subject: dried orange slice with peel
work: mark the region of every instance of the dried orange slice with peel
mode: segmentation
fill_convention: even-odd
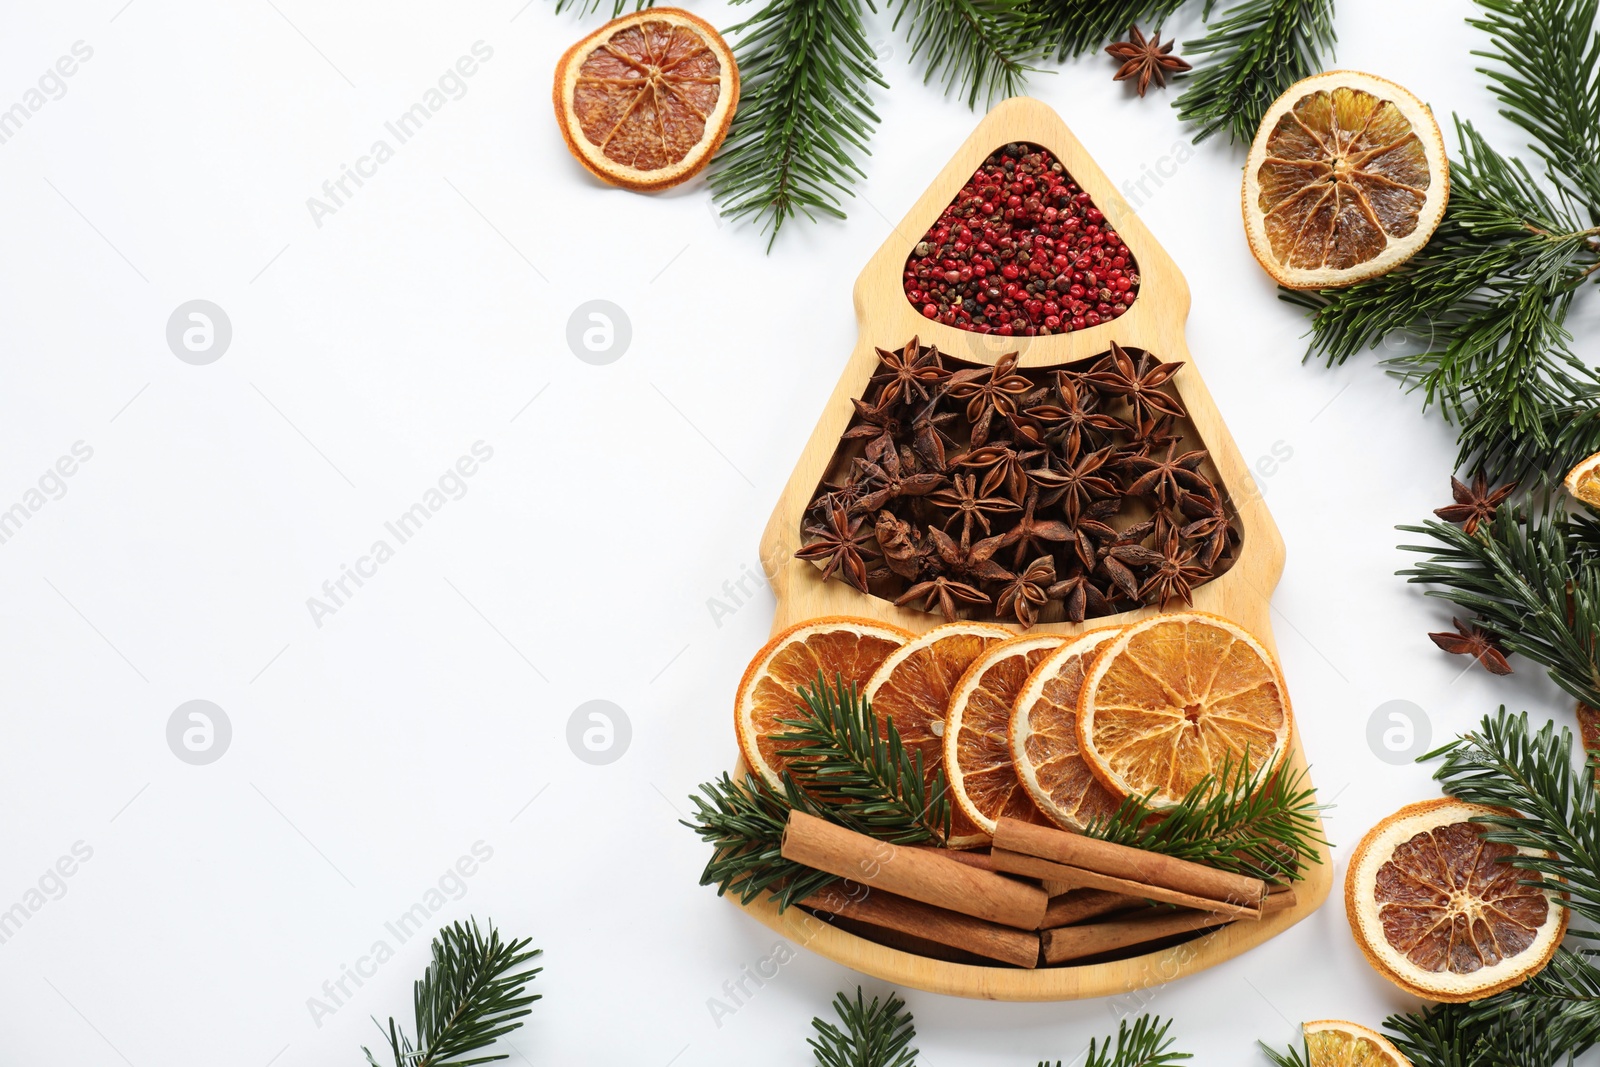
[[[1406,261],[1427,243],[1443,217],[1450,187],[1447,157],[1440,129],[1429,108],[1406,89],[1383,78],[1355,71],[1331,71],[1296,82],[1273,104],[1264,117],[1245,166],[1242,210],[1251,250],[1263,267],[1282,285],[1299,290],[1340,287],[1383,274]]]
[[[1013,636],[1011,631],[997,625],[968,622],[953,622],[934,627],[911,640],[887,657],[862,690],[880,724],[891,718],[907,750],[921,755],[925,775],[930,782],[943,762],[943,737],[946,711],[955,688],[968,667],[990,647]]]
[[[739,75],[729,46],[711,25],[684,10],[661,7],[633,13],[614,20],[572,45],[556,66],[553,98],[558,124],[572,154],[590,171],[606,182],[640,192],[678,185],[699,172],[716,152],[726,135],[739,98]]]
[[[1337,1020],[1323,1020],[1304,1023],[1302,1027],[1309,1056],[1309,1067],[1412,1067],[1411,1063],[1385,1036],[1358,1024]]]
[[[1591,758],[1600,755],[1600,710],[1579,702],[1576,711],[1580,727],[1580,737],[1584,748]],[[1595,767],[1595,779],[1600,783],[1600,764]]]
[[[752,659],[738,687],[735,709],[735,729],[741,753],[748,768],[777,786],[783,761],[777,754],[780,745],[774,738],[785,731],[780,720],[799,718],[801,702],[797,689],[815,684],[819,673],[830,686],[837,678],[859,690],[887,658],[913,636],[909,631],[869,619],[846,617],[823,617],[802,622],[773,637]]]
[[[1034,670],[1067,641],[1065,637],[1053,634],[1039,634],[1010,639],[987,649],[968,668],[956,685],[947,709],[943,734],[943,761],[959,816],[953,817],[950,846],[968,847],[986,844],[993,835],[997,819],[1002,816],[1048,825],[1019,779],[1007,737],[1015,701]]]
[[[1596,453],[1583,460],[1571,469],[1564,479],[1565,488],[1570,495],[1581,502],[1596,508],[1600,508],[1600,453]]]
[[[1155,616],[1131,625],[1106,644],[1087,671],[1079,701],[1077,726],[1081,753],[1093,772],[1117,799],[1148,794],[1156,807],[1173,807],[1208,775],[1242,764],[1252,777],[1280,763],[1287,749],[1293,722],[1286,686],[1271,653],[1252,635],[1229,620],[1199,611]]]
[[[1122,632],[1123,627],[1105,627],[1086,632],[1066,642],[1045,658],[1026,681],[1014,704],[1007,738],[1018,776],[1037,808],[1052,821],[1067,830],[1082,831],[1095,821],[1115,813],[1120,801],[1104,787],[1081,756],[1077,727],[1077,708],[1086,671],[1103,646]]]
[[[1565,934],[1569,913],[1540,885],[1541,875],[1502,862],[1517,854],[1538,854],[1485,840],[1485,829],[1471,818],[1508,812],[1447,798],[1408,805],[1379,823],[1361,841],[1350,860],[1345,887],[1347,914],[1356,942],[1375,969],[1404,990],[1435,1001],[1460,1002],[1486,997],[1525,982],[1548,963]]]

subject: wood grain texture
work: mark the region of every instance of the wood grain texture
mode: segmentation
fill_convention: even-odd
[[[1049,367],[1102,355],[1113,341],[1186,364],[1173,379],[1236,513],[1243,539],[1235,565],[1194,592],[1194,608],[1233,619],[1256,635],[1276,655],[1269,600],[1283,570],[1284,544],[1185,343],[1184,328],[1190,305],[1190,289],[1177,267],[1056,113],[1040,101],[1016,97],[997,106],[984,118],[862,271],[854,288],[858,343],[772,514],[761,543],[761,559],[777,600],[773,632],[810,617],[849,614],[878,619],[921,633],[943,620],[859,592],[840,581],[822,582],[818,568],[793,556],[800,545],[802,516],[851,419],[851,399],[862,396],[877,363],[876,348],[899,349],[913,335],[958,359],[993,365],[1005,352],[1018,351],[1022,367]],[[1047,147],[1091,197],[1132,251],[1142,275],[1139,296],[1123,316],[1095,327],[1058,336],[1004,338],[955,329],[924,319],[905,297],[900,276],[910,251],[989,153],[1014,140]],[[1183,977],[1243,953],[1300,921],[1325,902],[1333,880],[1332,859],[1325,849],[1298,887],[1296,905],[1260,921],[1234,923],[1199,939],[1132,959],[1082,966],[1023,971],[952,963],[920,957],[863,939],[793,908],[781,915],[763,898],[744,909],[777,932],[862,973],[927,991],[978,998],[1043,1001],[1114,995]],[[1033,632],[1080,633],[1089,628],[1134,621],[1158,613],[1146,609],[1074,623],[1039,624]],[[1306,767],[1296,730],[1287,766],[1294,772]]]

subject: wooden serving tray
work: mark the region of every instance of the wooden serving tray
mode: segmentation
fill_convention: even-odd
[[[1006,352],[1018,351],[1022,368],[1054,366],[1102,355],[1113,341],[1185,364],[1173,380],[1236,513],[1242,540],[1234,566],[1193,591],[1194,608],[1233,619],[1256,635],[1276,654],[1268,600],[1284,568],[1284,544],[1185,344],[1184,327],[1190,305],[1190,290],[1176,266],[1057,114],[1041,101],[1014,97],[991,110],[860,274],[853,291],[859,330],[857,346],[789,481],[762,537],[761,559],[777,600],[773,634],[808,618],[830,615],[865,616],[921,633],[944,620],[865,594],[838,580],[822,581],[818,567],[796,558],[804,515],[853,415],[852,398],[862,397],[879,361],[875,348],[900,349],[913,336],[955,358],[992,365]],[[1138,297],[1121,317],[1077,332],[1041,337],[1003,337],[956,329],[924,318],[905,296],[901,275],[910,252],[989,154],[1009,142],[1028,142],[1050,149],[1132,250],[1141,276]],[[1115,995],[1184,977],[1231,958],[1275,936],[1316,910],[1328,896],[1333,878],[1332,858],[1325,848],[1297,887],[1298,905],[1261,921],[1234,923],[1183,944],[1115,962],[1025,970],[954,963],[924,957],[864,939],[792,907],[781,914],[764,896],[742,907],[776,932],[853,969],[891,982],[937,993],[998,1000],[1049,1001]],[[1154,607],[1075,623],[1039,623],[1033,631],[1069,633],[1156,615]],[[1297,730],[1290,740],[1289,768],[1303,770],[1306,764]]]

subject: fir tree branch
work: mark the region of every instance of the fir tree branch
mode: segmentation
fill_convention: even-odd
[[[892,994],[882,1003],[876,997],[868,1004],[859,985],[853,1002],[843,991],[836,995],[833,1006],[841,1026],[837,1026],[818,1017],[811,1021],[817,1036],[808,1039],[817,1067],[913,1067],[919,1050],[908,1046],[915,1037],[914,1021],[901,998]]]
[[[1477,0],[1485,15],[1468,23],[1490,35],[1491,49],[1473,53],[1492,61],[1496,66],[1481,70],[1503,107],[1501,114],[1534,138],[1533,150],[1544,160],[1552,178],[1569,196],[1587,205],[1591,222],[1600,224],[1600,32],[1596,32],[1597,0]]]
[[[1305,772],[1291,774],[1285,769],[1252,777],[1245,762],[1226,762],[1218,774],[1200,780],[1176,809],[1153,809],[1147,799],[1128,798],[1113,815],[1086,828],[1087,835],[1275,882],[1300,880],[1308,860],[1321,863],[1320,846],[1327,845],[1317,829],[1317,816],[1322,809]]]
[[[1114,1047],[1110,1035],[1102,1042],[1093,1039],[1082,1067],[1167,1067],[1193,1058],[1191,1054],[1170,1051],[1176,1040],[1168,1036],[1172,1021],[1144,1014],[1130,1025],[1126,1019],[1120,1023]],[[1052,1067],[1047,1061],[1041,1061],[1037,1067]],[[1061,1061],[1057,1060],[1054,1067],[1061,1067]]]
[[[855,179],[865,176],[857,158],[870,153],[866,142],[879,120],[872,108],[871,85],[886,87],[862,28],[863,0],[770,0],[759,11],[727,32],[737,40],[733,50],[741,73],[741,100],[725,142],[707,179],[725,217],[754,220],[769,237],[768,252],[785,222],[799,213],[815,221],[819,214],[844,219],[840,195],[850,195]]]
[[[773,738],[797,784],[808,794],[877,837],[895,844],[937,843],[948,839],[952,814],[944,770],[936,771],[931,782],[925,778],[921,755],[905,748],[891,719],[881,728],[871,706],[837,675],[831,688],[819,672],[814,686],[799,689],[805,717],[780,721],[786,730]]]
[[[508,1054],[464,1058],[493,1045],[500,1037],[519,1028],[540,994],[525,995],[525,986],[543,970],[525,965],[542,953],[539,949],[528,950],[531,938],[504,942],[491,923],[487,937],[481,933],[475,920],[467,924],[457,922],[442,929],[432,943],[432,961],[414,988],[415,1042],[404,1034],[392,1016],[385,1035],[396,1067],[465,1067],[508,1059]],[[370,1050],[363,1047],[369,1066],[379,1067]]]
[[[940,76],[947,94],[953,90],[965,96],[967,105],[975,109],[980,99],[990,102],[1023,93],[1028,74],[1037,69],[1029,64],[1037,55],[1041,18],[1030,0],[888,0],[889,6],[900,5],[892,27],[897,30],[904,18],[913,61],[921,56],[925,69],[925,84]]]
[[[1515,867],[1564,880],[1565,906],[1591,923],[1600,924],[1600,812],[1597,807],[1594,777],[1574,759],[1574,735],[1564,727],[1558,735],[1552,722],[1533,732],[1526,712],[1510,717],[1503,706],[1494,717],[1485,717],[1480,728],[1429,755],[1445,759],[1435,776],[1447,794],[1467,802],[1506,808],[1517,814],[1488,816],[1473,820],[1487,826],[1486,839],[1555,855],[1518,855],[1508,860]],[[1598,937],[1594,931],[1571,930],[1577,937]]]
[[[719,781],[704,784],[690,798],[695,807],[695,821],[681,821],[714,848],[700,879],[700,885],[715,885],[720,896],[732,891],[745,904],[767,891],[782,910],[839,880],[835,877],[783,858],[780,847],[790,811],[796,809],[836,822],[842,821],[809,798],[785,771],[781,789],[775,789],[759,776],[749,774],[737,785],[726,772]]]
[[[1432,537],[1433,545],[1401,545],[1402,550],[1426,554],[1430,558],[1399,573],[1410,582],[1431,586],[1426,593],[1478,615],[1478,625],[1498,639],[1506,651],[1527,657],[1545,667],[1553,681],[1576,700],[1600,708],[1600,523],[1589,517],[1565,514],[1552,507],[1539,514],[1505,507],[1473,536],[1453,525],[1431,520],[1422,526],[1401,526],[1402,531]]]
[[[1485,999],[1467,1003],[1438,1005],[1415,1012],[1391,1016],[1383,1024],[1414,1067],[1563,1067],[1600,1041],[1600,969],[1586,956],[1561,948],[1545,969],[1518,987]]]
[[[557,0],[555,10],[557,14],[570,10],[576,11],[580,17],[589,15],[602,8],[608,0]],[[627,10],[637,11],[654,7],[655,0],[610,0],[612,10],[609,18],[618,18]]]
[[[1182,120],[1200,125],[1197,142],[1226,129],[1231,140],[1250,144],[1267,109],[1291,84],[1323,68],[1323,57],[1332,53],[1336,37],[1333,26],[1333,0],[1242,0],[1209,25],[1205,36],[1182,46],[1189,58],[1207,57],[1187,79],[1187,88],[1174,104]]]
[[[1034,7],[1040,18],[1038,32],[1045,43],[1047,53],[1053,50],[1057,61],[1095,51],[1124,34],[1131,24],[1154,24],[1158,29],[1162,21],[1182,7],[1188,0],[1034,0]]]
[[[1261,1051],[1275,1067],[1308,1067],[1312,1062],[1308,1044],[1303,1038],[1300,1048],[1290,1047],[1282,1051],[1277,1050],[1267,1045],[1263,1042],[1258,1042]]]
[[[1548,480],[1600,446],[1600,377],[1571,354],[1563,322],[1574,293],[1600,256],[1566,209],[1546,198],[1522,164],[1496,154],[1468,123],[1457,123],[1463,151],[1452,171],[1452,198],[1445,221],[1428,246],[1401,269],[1343,290],[1284,294],[1285,299],[1313,310],[1313,338],[1308,354],[1334,364],[1405,332],[1426,339],[1427,351],[1387,361],[1390,368],[1458,427],[1461,469],[1483,468],[1496,480]]]

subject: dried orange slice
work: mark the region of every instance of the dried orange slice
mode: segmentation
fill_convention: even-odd
[[[1409,91],[1385,79],[1355,71],[1331,71],[1296,82],[1267,110],[1244,167],[1243,214],[1251,250],[1264,268],[1283,286],[1299,289],[1341,287],[1388,272],[1423,248],[1442,219],[1449,194],[1448,162],[1442,136],[1431,111]]]
[[[1347,915],[1356,941],[1374,968],[1405,991],[1437,1001],[1458,1002],[1483,998],[1521,983],[1546,966],[1565,934],[1569,913],[1539,884],[1541,875],[1501,862],[1514,855],[1538,853],[1484,840],[1484,827],[1469,820],[1506,811],[1445,798],[1409,805],[1380,822],[1359,843],[1350,862],[1345,885]]]
[[[1014,638],[989,648],[971,664],[956,685],[947,708],[943,734],[943,760],[954,801],[962,817],[953,820],[950,844],[955,848],[985,844],[994,833],[997,819],[1002,816],[1048,825],[1019,780],[1007,736],[1015,700],[1034,670],[1067,640],[1053,633]]]
[[[1309,1056],[1309,1067],[1412,1067],[1411,1063],[1386,1037],[1359,1024],[1336,1020],[1305,1022],[1302,1027]]]
[[[640,192],[678,185],[700,171],[722,144],[739,98],[739,76],[729,47],[713,27],[685,10],[656,8],[617,18],[574,44],[556,65],[553,100],[559,126],[571,152],[586,168],[604,181]]]
[[[885,659],[862,690],[880,724],[891,718],[907,749],[920,755],[929,781],[942,764],[945,715],[952,693],[967,668],[988,648],[1011,637],[1012,633],[999,625],[965,622],[955,622],[934,627],[903,645]]]
[[[1120,802],[1095,776],[1081,756],[1077,727],[1077,709],[1085,674],[1102,646],[1122,632],[1120,626],[1087,631],[1063,645],[1043,661],[1025,683],[1014,704],[1008,739],[1019,779],[1040,811],[1063,828],[1080,832],[1092,822],[1115,812]]]
[[[1592,507],[1600,508],[1600,452],[1588,457],[1571,469],[1564,479],[1565,488],[1572,497]]]
[[[1095,774],[1117,798],[1150,794],[1156,806],[1174,806],[1208,774],[1220,771],[1226,761],[1247,762],[1250,774],[1278,765],[1286,750],[1293,722],[1286,687],[1272,655],[1254,636],[1230,621],[1200,611],[1156,616],[1132,625],[1106,644],[1089,669],[1080,695],[1077,725],[1082,756]]]
[[[830,686],[837,677],[859,689],[891,654],[913,636],[909,631],[864,618],[826,617],[799,623],[776,636],[754,657],[741,680],[736,696],[735,723],[739,748],[747,766],[776,786],[782,763],[774,736],[785,731],[779,720],[798,718],[798,687],[815,685],[819,671]]]

